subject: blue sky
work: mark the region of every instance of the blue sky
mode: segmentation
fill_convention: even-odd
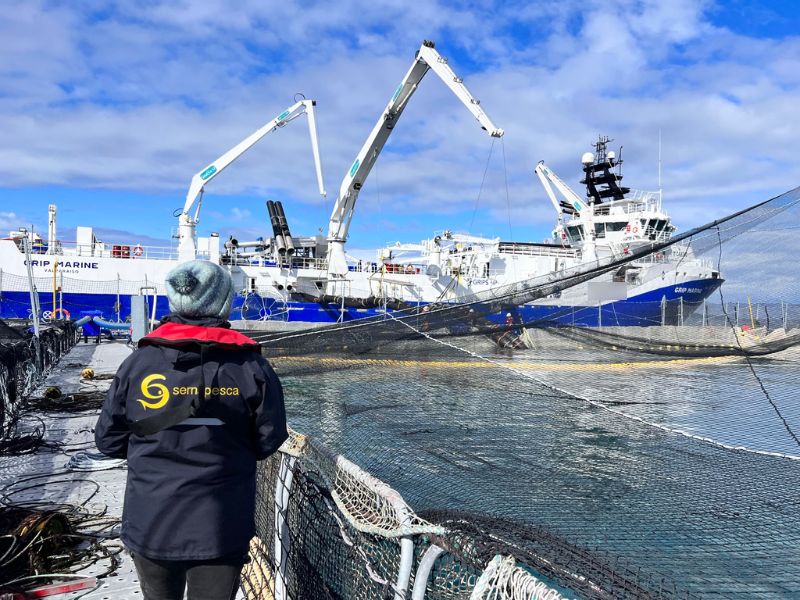
[[[555,215],[532,171],[540,158],[578,189],[579,157],[600,132],[624,146],[626,184],[639,189],[657,189],[658,130],[663,138],[663,186],[668,209],[681,229],[694,226],[800,184],[800,161],[796,161],[800,116],[800,11],[793,2],[591,0],[551,2],[404,2],[400,1],[271,3],[244,0],[233,5],[223,0],[121,2],[9,2],[0,28],[0,233],[27,223],[44,230],[48,203],[58,204],[60,231],[93,224],[108,241],[167,240],[193,174],[292,103],[297,91],[317,100],[320,137],[328,199],[317,196],[306,124],[300,120],[266,138],[208,185],[199,230],[248,238],[269,232],[264,201],[282,199],[293,234],[325,232],[338,185],[423,40],[432,38],[496,124],[508,133],[493,147],[483,191],[478,193],[492,143],[434,74],[428,73],[359,197],[348,246],[361,250],[397,240],[417,241],[443,228],[528,241],[548,237]]]

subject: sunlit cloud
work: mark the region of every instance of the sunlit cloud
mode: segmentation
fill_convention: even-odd
[[[147,4],[125,1],[92,13],[85,5],[20,2],[0,22],[0,131],[0,180],[7,189],[41,186],[170,194],[180,206],[192,175],[292,103],[297,91],[316,99],[328,199],[318,197],[304,117],[270,135],[207,186],[201,226],[211,225],[213,213],[235,224],[258,217],[264,224],[263,199],[280,199],[309,235],[324,227],[341,179],[424,38],[432,38],[506,136],[494,144],[441,82],[429,73],[404,115],[361,194],[352,235],[366,237],[394,215],[414,215],[431,229],[466,228],[476,205],[484,234],[540,238],[548,232],[555,216],[532,171],[542,158],[570,184],[580,190],[580,156],[599,133],[611,135],[623,149],[626,185],[651,191],[659,187],[659,134],[661,138],[661,182],[669,210],[685,229],[793,187],[800,181],[800,163],[795,159],[796,123],[800,122],[800,37],[764,38],[734,32],[714,20],[720,6],[712,2],[623,0],[534,4],[521,8],[499,2],[471,6],[437,1],[410,6],[397,0],[369,3],[306,3],[301,11],[290,3],[241,2],[234,11],[220,0]],[[228,197],[251,197],[246,206],[231,208]],[[168,223],[173,206],[156,217]]]

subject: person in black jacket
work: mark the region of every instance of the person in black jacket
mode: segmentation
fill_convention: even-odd
[[[98,449],[107,456],[128,459],[128,475],[120,537],[133,556],[145,600],[181,600],[187,586],[189,600],[226,600],[234,598],[254,531],[256,463],[274,453],[288,437],[281,383],[253,340],[230,329],[229,317],[234,290],[230,276],[222,267],[206,261],[192,261],[181,265],[167,275],[166,284],[171,312],[153,332],[139,340],[138,349],[122,363],[109,390],[94,433]]]

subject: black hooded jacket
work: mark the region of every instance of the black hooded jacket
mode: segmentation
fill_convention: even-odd
[[[122,540],[130,550],[151,559],[174,560],[206,560],[245,554],[254,531],[256,462],[275,452],[287,437],[283,392],[277,376],[259,352],[259,346],[249,338],[229,329],[227,322],[215,320],[193,321],[171,315],[153,332],[140,340],[138,349],[122,363],[109,391],[94,432],[98,449],[108,456],[128,459],[128,476],[121,530]],[[154,423],[163,429],[154,433],[142,431],[142,423]],[[178,415],[179,423],[170,425],[170,415]],[[184,420],[187,406],[195,406]]]

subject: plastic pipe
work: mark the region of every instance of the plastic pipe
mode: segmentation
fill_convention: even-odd
[[[275,536],[274,540],[275,582],[275,600],[289,600],[286,588],[286,576],[289,554],[289,530],[287,514],[288,510],[290,491],[293,479],[293,475],[296,458],[286,454],[282,454],[278,477],[276,482],[275,497],[275,518],[274,522]]]
[[[444,549],[434,544],[432,544],[424,553],[419,565],[415,576],[414,585],[412,593],[412,600],[424,600],[428,578],[436,560],[445,552]]]
[[[104,320],[97,317],[90,318],[98,325],[103,328],[118,330],[127,330],[131,329],[131,323],[121,323],[109,322]]]

